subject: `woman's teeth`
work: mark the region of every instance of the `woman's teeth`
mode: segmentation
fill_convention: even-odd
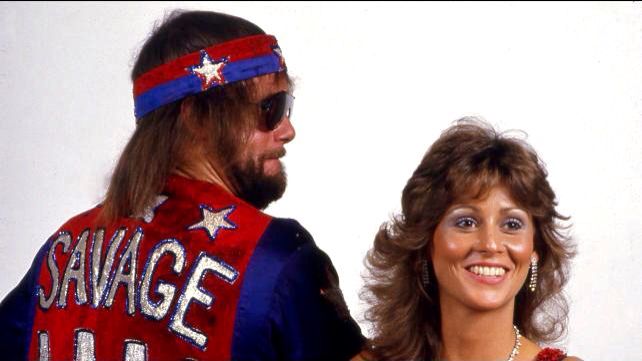
[[[500,267],[477,266],[473,266],[468,268],[469,271],[477,275],[491,277],[496,277],[503,276],[506,272],[504,268]]]

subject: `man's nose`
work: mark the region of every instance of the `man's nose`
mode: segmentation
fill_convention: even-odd
[[[288,116],[284,116],[284,118],[274,131],[277,139],[281,141],[285,144],[291,141],[295,138],[296,134],[295,130]]]

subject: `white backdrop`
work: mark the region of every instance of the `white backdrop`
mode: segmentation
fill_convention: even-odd
[[[579,246],[568,291],[571,302],[569,335],[561,344],[585,360],[642,359],[642,280],[640,271],[642,223],[642,7],[640,3],[361,3],[209,3],[71,4],[0,3],[0,237],[0,299],[12,289],[26,271],[37,249],[65,220],[100,201],[116,158],[134,128],[129,72],[138,49],[151,30],[153,22],[175,7],[221,11],[247,18],[278,37],[292,75],[297,82],[294,124],[298,136],[288,147],[289,187],[283,199],[268,209],[269,214],[299,219],[334,261],[351,311],[360,320],[364,309],[357,296],[362,284],[363,258],[379,225],[400,209],[401,190],[428,147],[452,121],[465,115],[480,115],[500,129],[522,129],[547,164],[561,213],[572,216],[573,234]]]

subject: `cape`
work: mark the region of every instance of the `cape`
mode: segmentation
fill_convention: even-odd
[[[30,269],[21,282],[0,304],[0,353],[3,359],[20,360],[243,360],[347,360],[359,352],[364,341],[358,326],[350,316],[339,287],[337,274],[328,256],[318,248],[309,233],[297,221],[270,217],[214,184],[171,176],[164,190],[143,214],[121,219],[108,225],[97,224],[100,205],[72,218],[50,237],[37,254]]]

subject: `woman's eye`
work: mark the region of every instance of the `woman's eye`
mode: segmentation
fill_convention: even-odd
[[[470,217],[461,217],[456,220],[455,224],[457,227],[464,228],[470,228],[476,226],[476,220]]]
[[[523,226],[524,226],[522,221],[516,218],[510,218],[505,222],[505,226],[510,230],[518,230],[523,228]]]

